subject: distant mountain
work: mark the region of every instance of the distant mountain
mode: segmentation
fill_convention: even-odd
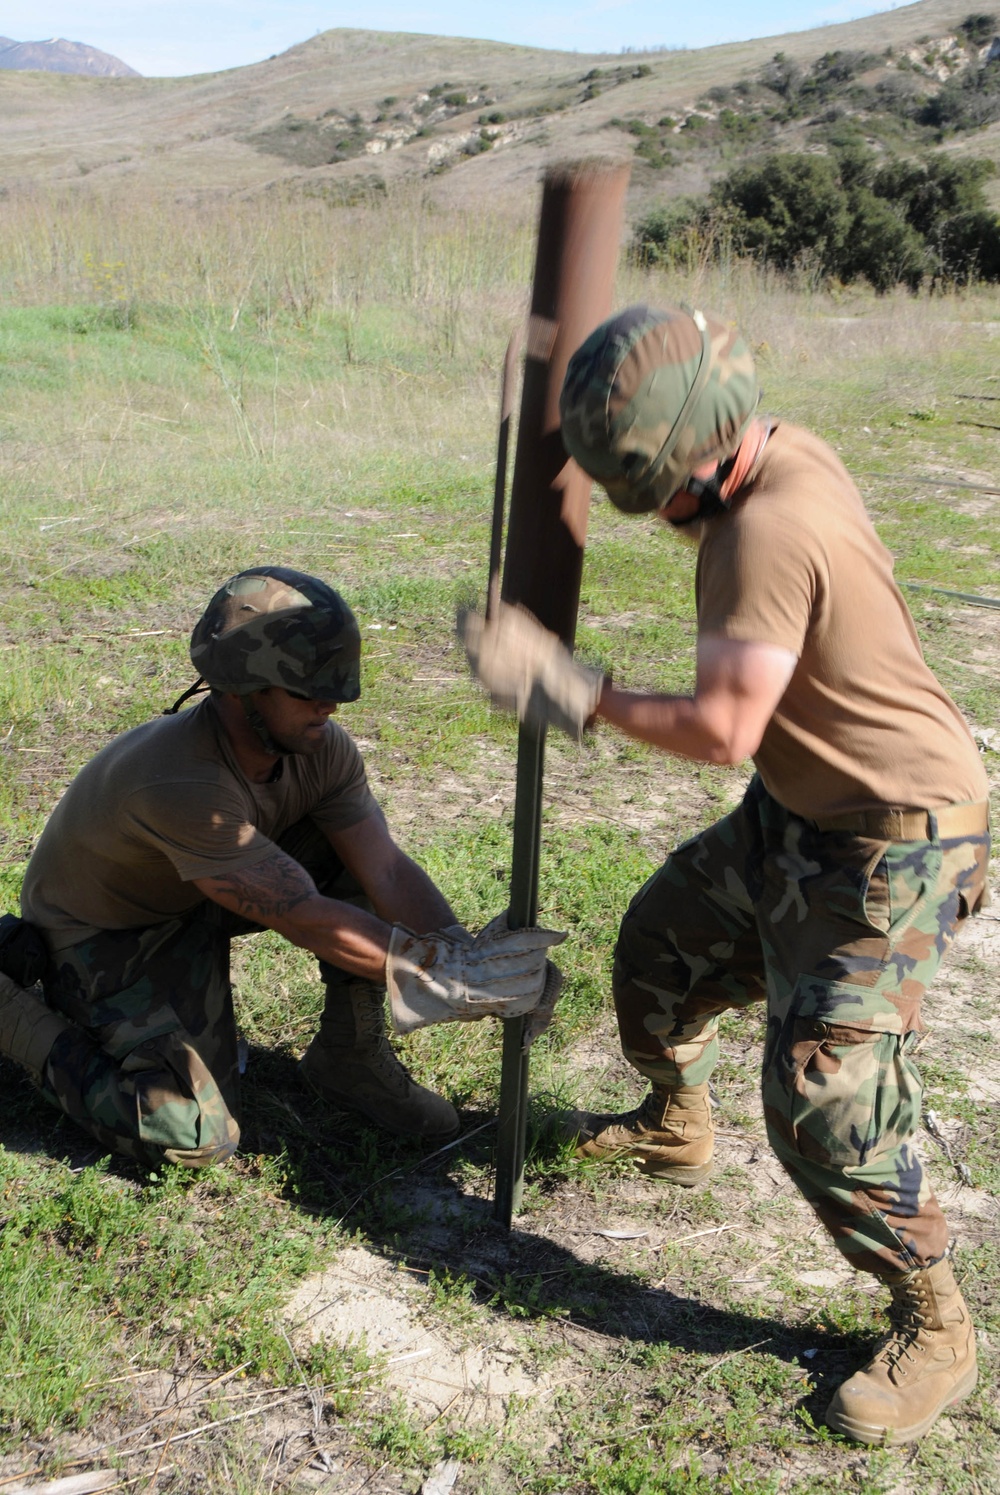
[[[82,43],[56,38],[45,41],[17,42],[7,38],[0,38],[0,70],[35,70],[64,73],[83,74],[100,77],[137,77],[141,75],[114,56]]]

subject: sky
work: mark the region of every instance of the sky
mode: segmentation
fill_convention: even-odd
[[[895,8],[884,0],[820,0],[711,0],[701,5],[670,0],[500,0],[472,5],[466,0],[413,0],[408,4],[371,0],[361,6],[334,0],[167,0],[4,0],[0,7],[0,32],[18,43],[61,37],[108,52],[146,76],[180,76],[242,66],[268,58],[327,29],[346,26],[488,39],[537,47],[592,53],[659,47],[696,48],[724,42],[770,36],[850,20]]]

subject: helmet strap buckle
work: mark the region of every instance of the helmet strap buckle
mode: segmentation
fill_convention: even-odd
[[[732,496],[723,496],[722,490],[734,467],[735,461],[734,455],[718,465],[710,477],[701,479],[691,476],[685,482],[681,491],[687,492],[698,501],[697,508],[687,517],[668,521],[677,529],[728,512],[731,506]]]

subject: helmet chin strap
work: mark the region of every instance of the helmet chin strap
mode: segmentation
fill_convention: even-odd
[[[678,519],[669,519],[669,523],[678,529],[727,512],[731,506],[732,496],[723,496],[722,490],[734,466],[736,457],[732,457],[718,465],[714,473],[707,479],[699,479],[692,476],[684,483],[684,490],[699,501],[696,508],[689,516]]]
[[[692,476],[684,483],[684,490],[698,500],[698,508],[686,518],[668,521],[676,528],[702,521],[728,511],[734,499],[751,476],[774,428],[769,420],[754,419],[751,423],[736,452],[717,466],[714,472],[706,480]]]
[[[277,743],[271,735],[262,717],[256,707],[251,704],[249,695],[241,695],[239,698],[248,723],[259,739],[267,753],[279,756],[286,755],[288,750]]]
[[[165,715],[178,713],[182,705],[194,695],[209,691],[211,688],[203,678],[199,677],[195,684],[182,693],[170,707],[164,709],[161,714]]]

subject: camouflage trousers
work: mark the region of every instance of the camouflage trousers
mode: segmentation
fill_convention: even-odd
[[[913,1142],[921,1115],[921,1080],[913,1058],[923,997],[962,920],[978,907],[985,884],[990,837],[890,842],[838,831],[824,831],[780,806],[754,778],[739,809],[678,848],[638,892],[623,919],[614,962],[614,993],[623,1053],[645,1077],[665,1085],[704,1083],[717,1063],[719,1014],[757,1002],[767,1003],[762,1095],[768,1138],[780,1161],[852,1265],[880,1276],[931,1264],[947,1251],[947,1226]]]
[[[104,1145],[153,1166],[165,1160],[197,1167],[229,1157],[239,1144],[239,1072],[236,1025],[230,973],[230,941],[235,936],[257,933],[262,928],[207,900],[190,913],[152,926],[102,932],[56,954],[43,983],[47,1001],[71,1021],[72,1027],[58,1038],[47,1061],[41,1089],[46,1098]],[[315,826],[305,820],[278,839],[282,848],[309,871],[322,893],[368,907],[366,900]],[[354,978],[321,960],[328,1007],[343,999],[345,988]]]

